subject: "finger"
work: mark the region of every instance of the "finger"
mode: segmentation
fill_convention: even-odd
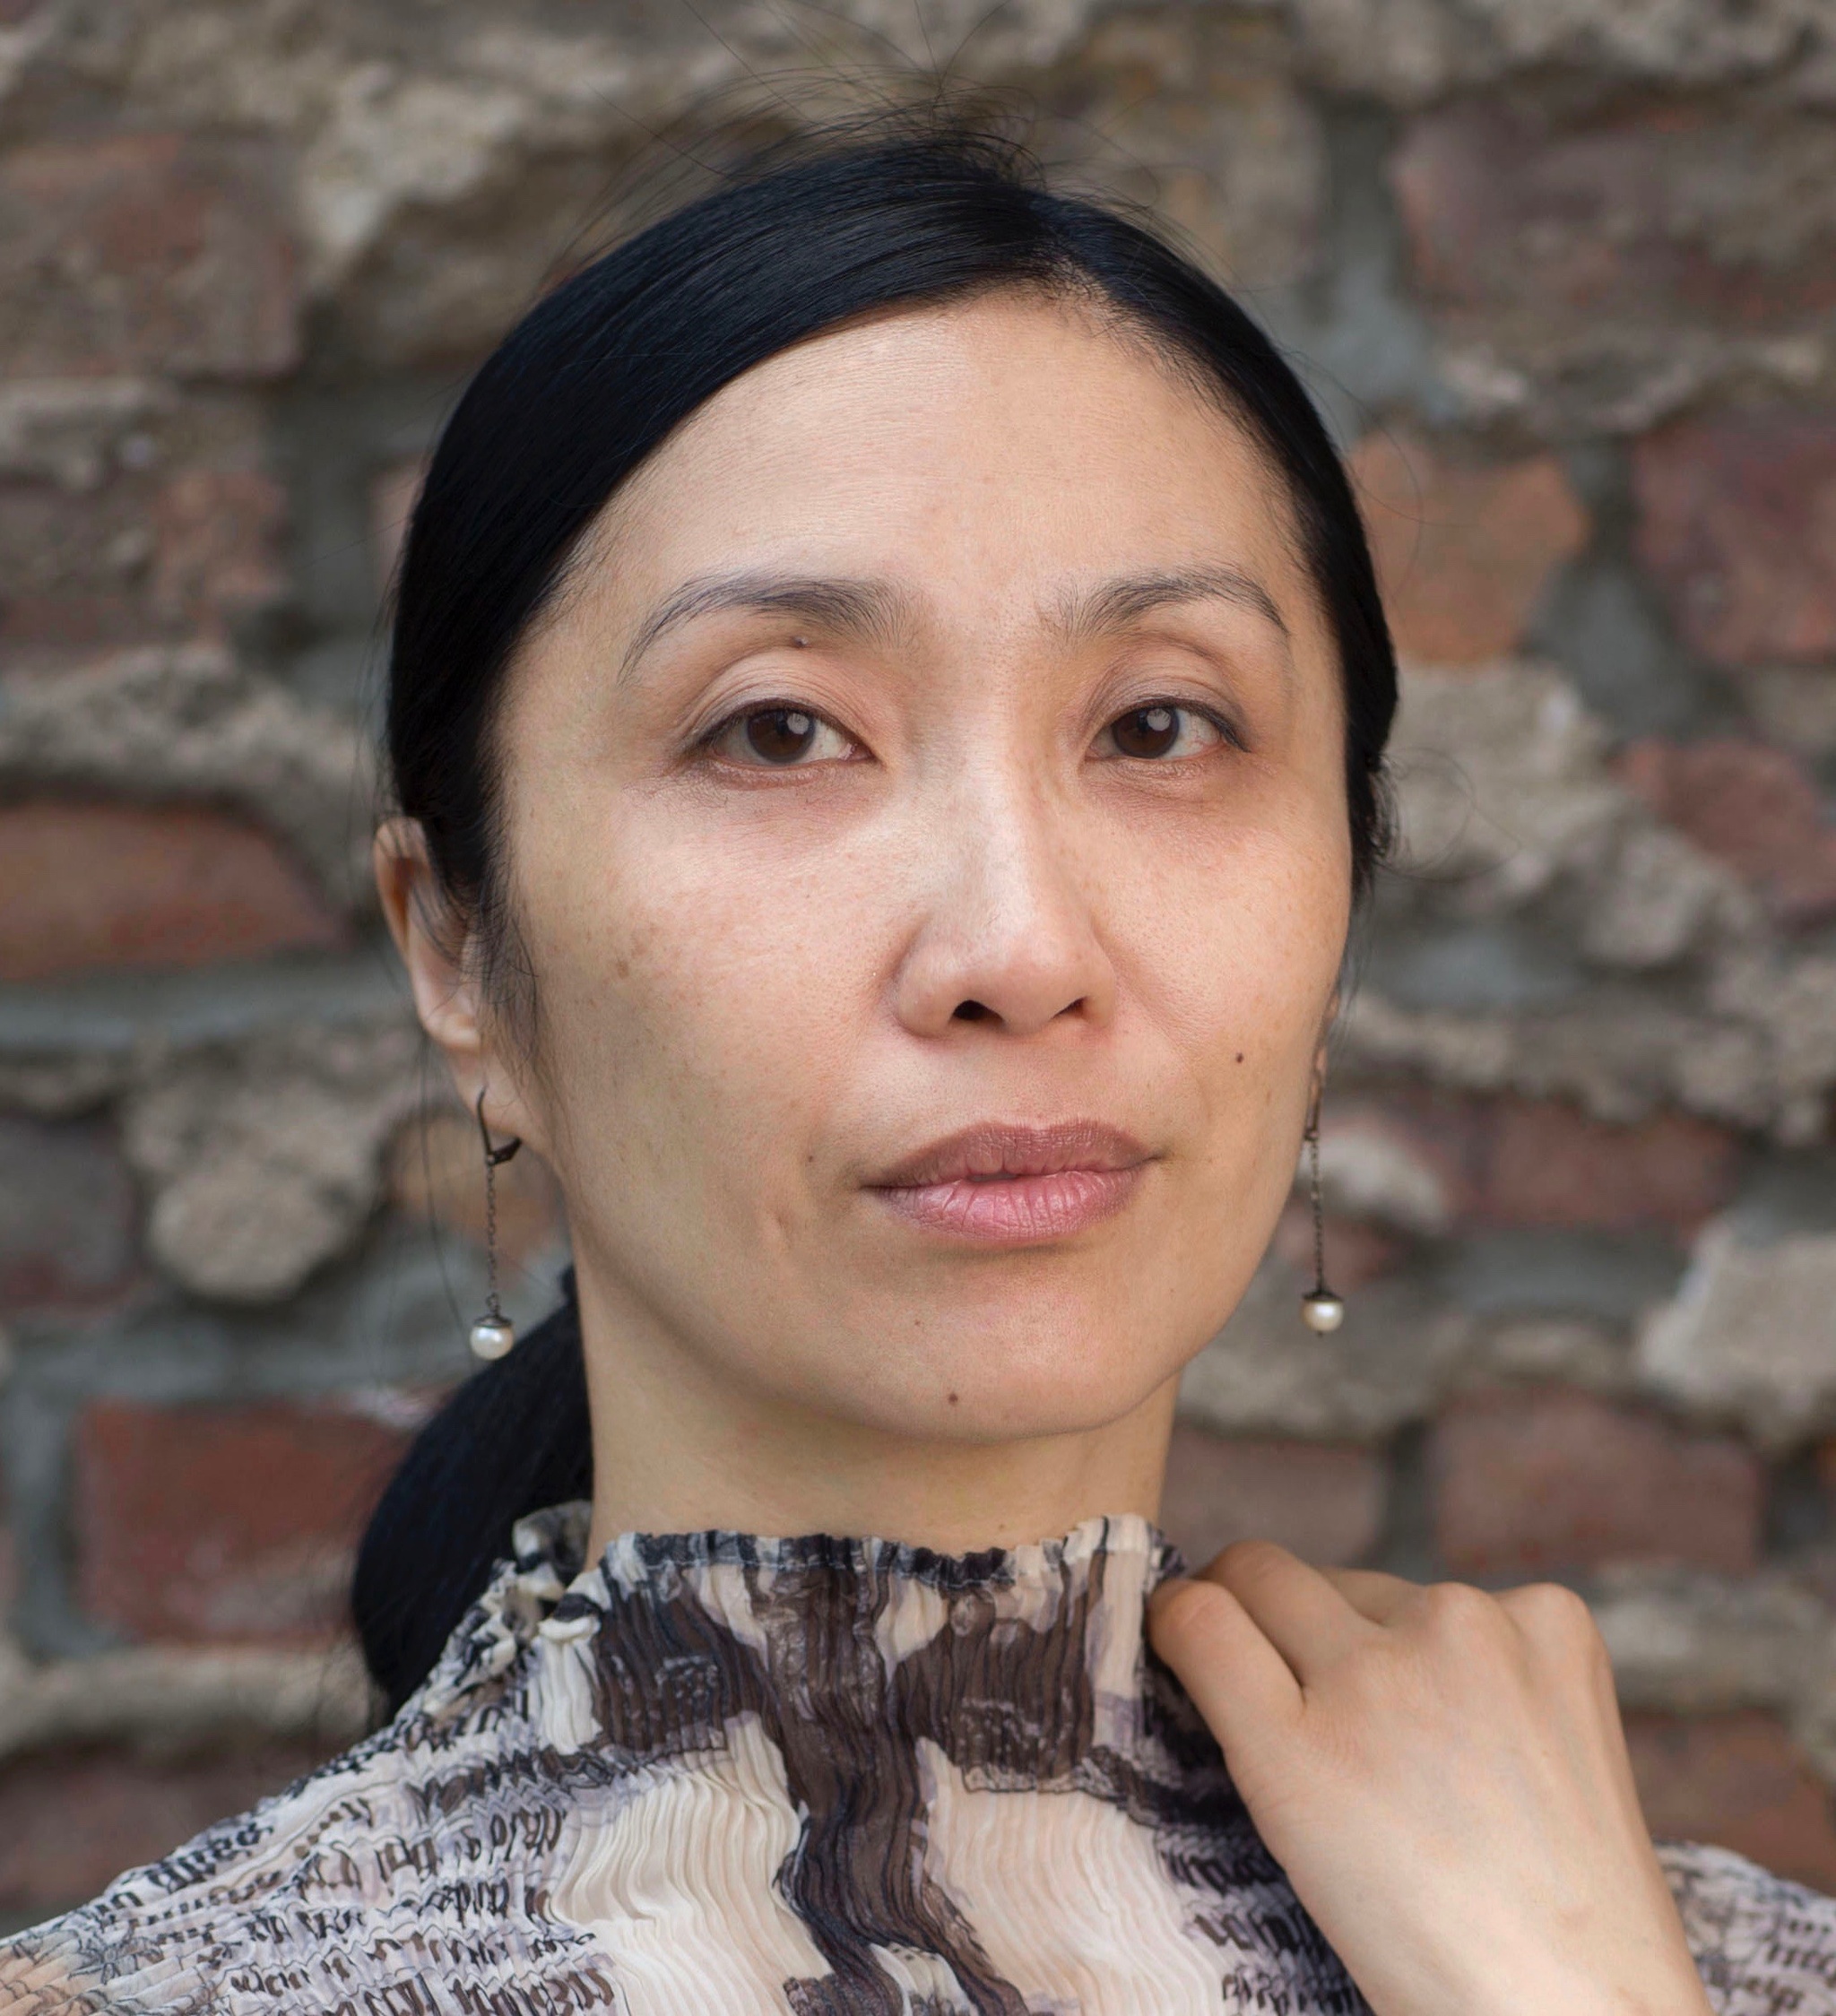
[[[1228,1589],[1285,1659],[1303,1685],[1309,1684],[1373,1627],[1326,1578],[1285,1549],[1267,1541],[1250,1541],[1226,1547],[1203,1571],[1203,1579]]]
[[[1266,1740],[1269,1731],[1292,1726],[1303,1709],[1299,1685],[1287,1663],[1228,1588],[1201,1579],[1180,1578],[1162,1585],[1150,1600],[1148,1621],[1151,1644],[1184,1687],[1229,1760],[1234,1748]]]
[[[1327,1567],[1318,1571],[1363,1617],[1382,1625],[1392,1622],[1421,1593],[1419,1586],[1402,1578],[1378,1571]]]

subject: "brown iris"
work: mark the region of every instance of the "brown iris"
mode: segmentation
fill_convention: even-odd
[[[793,763],[808,752],[815,739],[818,723],[815,714],[800,709],[773,707],[747,715],[744,736],[749,750],[766,763],[779,765]]]
[[[1122,756],[1135,757],[1156,757],[1165,755],[1177,742],[1182,726],[1180,710],[1168,705],[1161,705],[1135,709],[1117,718],[1110,730],[1115,747]]]

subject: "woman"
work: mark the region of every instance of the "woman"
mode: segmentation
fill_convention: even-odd
[[[559,1177],[576,1261],[566,1308],[520,1344],[491,1309],[473,1335],[493,1364],[429,1428],[377,1516],[356,1589],[365,1647],[395,1718],[351,1754],[7,1951],[8,2007],[86,2011],[1201,2012],[1674,2016],[1836,2009],[1836,1906],[1715,1850],[1653,1851],[1633,1795],[1604,1652],[1579,1600],[1548,1587],[1500,1596],[1307,1568],[1271,1544],[1239,1545],[1190,1579],[1152,1527],[1180,1370],[1233,1309],[1269,1238],[1319,1095],[1350,916],[1374,865],[1394,667],[1352,498],[1305,394],[1240,310],[1137,224],[1043,191],[990,145],[931,138],[848,146],[765,166],[633,240],[548,297],[481,371],[444,435],[415,517],[400,586],[388,738],[401,811],[378,837],[377,880],[423,1023],[480,1118],[483,1171],[526,1142]]]

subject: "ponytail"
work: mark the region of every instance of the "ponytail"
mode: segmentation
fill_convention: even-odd
[[[511,1526],[527,1513],[593,1493],[593,1463],[580,1328],[570,1268],[563,1303],[505,1357],[471,1376],[421,1432],[385,1493],[361,1541],[352,1585],[351,1612],[368,1672],[394,1715],[430,1671],[451,1634],[509,1552]]]

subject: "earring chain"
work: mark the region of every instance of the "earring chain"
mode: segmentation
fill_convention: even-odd
[[[1314,1267],[1314,1293],[1325,1293],[1323,1208],[1321,1173],[1320,1129],[1317,1115],[1306,1130],[1310,1159],[1311,1190]]]
[[[485,1230],[487,1279],[486,1308],[489,1315],[493,1321],[502,1321],[502,1313],[499,1298],[497,1236],[497,1211],[494,1160],[488,1155],[485,1164]]]
[[[488,1317],[494,1322],[503,1322],[499,1296],[495,1173],[497,1166],[510,1160],[521,1146],[521,1137],[511,1137],[502,1145],[493,1145],[484,1115],[485,1088],[481,1087],[474,1108],[483,1147],[485,1182],[485,1227]]]

